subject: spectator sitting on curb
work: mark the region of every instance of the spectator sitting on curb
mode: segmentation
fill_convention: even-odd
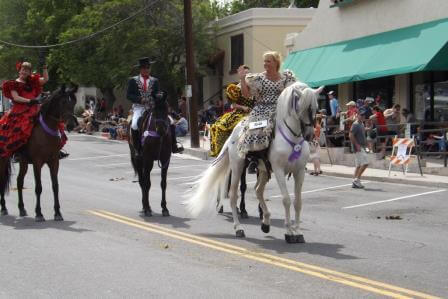
[[[119,140],[127,140],[128,138],[129,123],[128,122],[125,118],[120,118],[119,121],[117,128],[117,136]]]
[[[186,136],[186,135],[188,131],[188,123],[186,119],[182,116],[179,114],[174,114],[173,112],[173,117],[175,121],[175,127],[176,125],[175,131],[176,137],[181,137]]]
[[[367,155],[365,149],[366,145],[365,128],[363,124],[364,118],[364,114],[358,113],[355,121],[352,125],[350,130],[349,137],[353,147],[353,151],[355,154],[355,167],[354,178],[352,184],[352,188],[360,189],[364,187],[361,182],[361,176],[368,166],[368,160]]]
[[[90,135],[92,134],[93,128],[93,117],[94,113],[88,104],[87,106],[86,104],[86,108],[82,114],[83,120],[80,126],[81,126],[81,130],[80,128],[79,133],[86,133]]]

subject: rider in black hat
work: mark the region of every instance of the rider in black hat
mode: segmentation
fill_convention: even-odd
[[[138,124],[138,120],[147,108],[152,106],[156,97],[159,92],[159,81],[157,78],[150,76],[151,65],[156,62],[151,60],[147,57],[139,58],[139,63],[137,66],[140,71],[139,75],[131,78],[128,82],[127,95],[127,99],[132,102],[133,115],[132,119],[131,128],[132,139],[133,145],[136,151],[136,157],[141,156],[142,145],[141,144],[141,139]],[[172,144],[173,144],[172,150],[174,154],[183,151],[177,147],[177,143],[175,137],[175,126],[171,125]]]

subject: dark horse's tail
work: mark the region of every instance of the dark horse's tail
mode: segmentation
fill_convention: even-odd
[[[12,170],[11,158],[0,158],[0,186],[0,194],[7,194],[9,191],[11,179],[11,168]]]

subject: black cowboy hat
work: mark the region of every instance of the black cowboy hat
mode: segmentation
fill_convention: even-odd
[[[156,62],[155,60],[152,60],[148,57],[143,57],[138,60],[138,65],[135,66],[140,68],[144,67],[148,67],[152,64]]]

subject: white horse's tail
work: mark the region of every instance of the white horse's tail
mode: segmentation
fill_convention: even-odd
[[[211,213],[211,212],[216,210],[218,199],[219,198],[223,199],[226,192],[228,178],[230,173],[230,168],[228,148],[229,138],[224,145],[219,155],[213,163],[201,176],[199,180],[194,183],[192,191],[187,194],[185,204],[188,212],[191,216],[196,217],[205,212]]]

